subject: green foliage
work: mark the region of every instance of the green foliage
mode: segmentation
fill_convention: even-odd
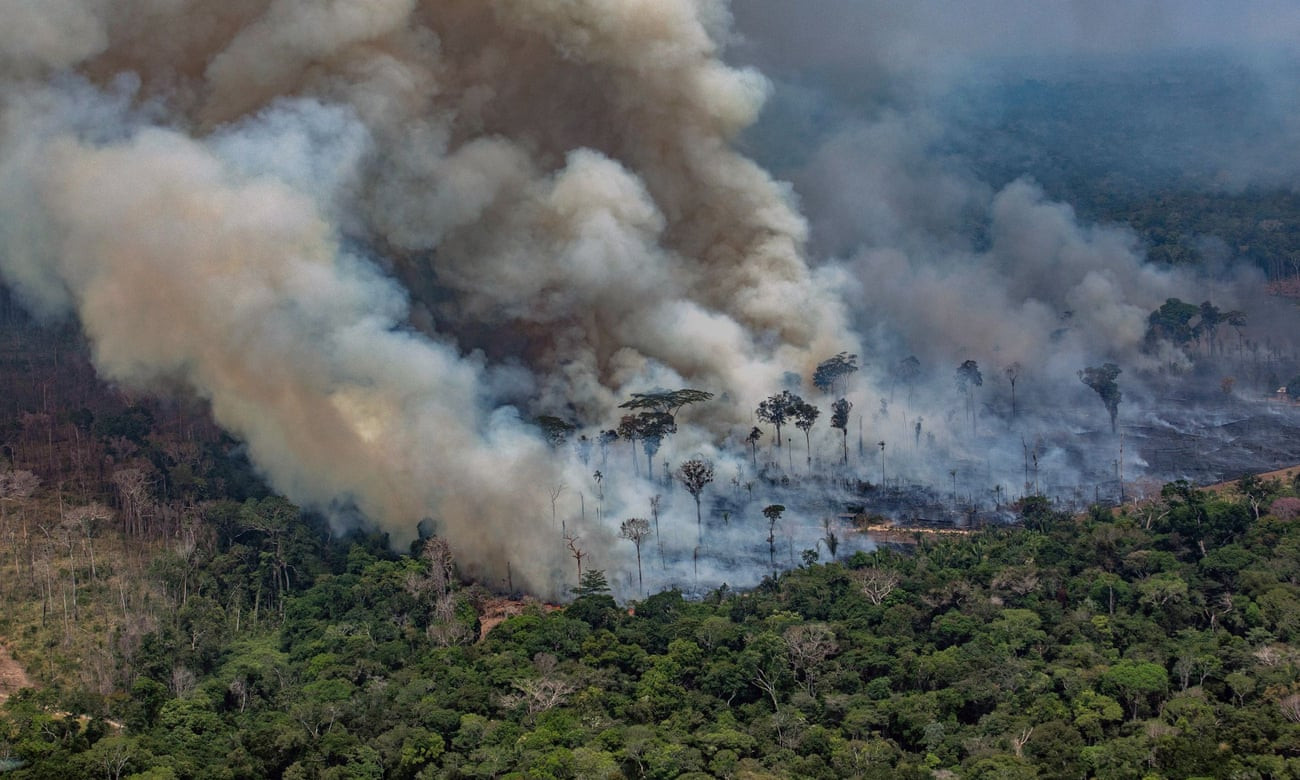
[[[843,378],[847,386],[847,377],[858,370],[857,355],[842,352],[822,362],[817,366],[812,378],[814,386],[826,394],[832,392],[837,381]]]
[[[1122,391],[1118,388],[1117,377],[1122,371],[1118,366],[1112,363],[1106,363],[1101,366],[1085,368],[1079,372],[1080,380],[1098,394],[1109,414],[1113,431],[1115,430],[1119,404],[1122,400]]]
[[[1300,685],[1293,647],[1300,638],[1300,524],[1254,519],[1249,489],[1232,502],[1174,482],[1144,525],[1103,511],[1070,519],[1041,498],[1023,501],[1021,526],[933,540],[909,550],[856,554],[846,565],[810,563],[746,593],[722,591],[695,602],[670,589],[622,610],[612,597],[604,571],[588,569],[563,610],[526,607],[475,643],[477,596],[439,579],[428,557],[392,556],[370,537],[330,541],[279,499],[215,507],[209,517],[215,541],[196,573],[164,555],[149,573],[173,595],[162,622],[131,647],[135,676],[108,697],[50,690],[17,694],[0,707],[0,753],[27,761],[13,777],[104,776],[116,761],[126,776],[153,777],[929,777],[946,772],[959,777],[1283,777],[1293,773],[1300,733],[1284,706]],[[459,644],[440,632],[447,608],[471,633]],[[63,714],[73,707],[107,717],[82,720]],[[763,512],[774,523],[785,509],[773,504]]]

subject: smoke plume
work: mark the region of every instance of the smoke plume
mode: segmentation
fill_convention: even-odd
[[[290,498],[343,519],[358,512],[402,542],[428,517],[470,570],[547,593],[557,589],[563,552],[544,509],[548,487],[590,481],[584,469],[555,458],[522,418],[549,411],[601,425],[630,392],[677,384],[724,393],[745,410],[787,370],[803,371],[846,344],[843,307],[801,257],[807,230],[786,189],[733,149],[733,139],[756,118],[768,87],[762,76],[719,59],[731,23],[725,3],[670,0],[604,2],[239,0],[231,2],[0,2],[0,273],[32,308],[49,317],[73,313],[87,332],[98,369],[111,381],[144,389],[184,385],[210,402],[217,422],[247,442],[252,461]],[[569,529],[599,550],[611,534],[594,526]]]
[[[1200,268],[1153,264],[1134,231],[1082,218],[1067,200],[1082,189],[1099,197],[1124,197],[1135,191],[1230,192],[1271,187],[1293,192],[1300,165],[1295,103],[1297,62],[1286,50],[1300,20],[1284,3],[1265,2],[1236,14],[1215,3],[1095,3],[1042,6],[1007,0],[905,6],[890,2],[823,0],[813,8],[771,0],[735,5],[739,41],[731,57],[764,70],[775,82],[767,110],[743,141],[761,161],[792,182],[810,222],[812,254],[844,270],[844,291],[872,381],[850,397],[865,416],[866,438],[888,444],[896,475],[936,484],[985,501],[1031,491],[1030,460],[1051,465],[1053,482],[1074,487],[1102,484],[1118,498],[1117,474],[1132,481],[1148,473],[1143,456],[1162,446],[1167,430],[1204,438],[1198,450],[1150,471],[1158,480],[1188,476],[1231,436],[1214,430],[1223,422],[1279,413],[1243,403],[1272,393],[1262,362],[1294,365],[1295,309],[1264,294],[1263,275],[1214,236],[1200,236],[1208,260]],[[1247,313],[1249,326],[1219,333],[1221,343],[1191,347],[1147,339],[1149,314],[1174,297]],[[1110,362],[1123,367],[1120,419],[1130,447],[1096,433],[1104,427],[1104,407],[1079,379],[1080,370]],[[953,371],[965,360],[977,360],[984,378],[964,414]],[[1222,477],[1264,464],[1239,457],[1214,466]],[[916,359],[917,376],[902,377],[899,365]],[[1069,178],[1091,176],[1087,189]],[[1234,386],[1248,392],[1225,399]]]
[[[1249,106],[1184,145],[1159,141],[1132,151],[1119,173],[1184,171],[1209,187],[1289,186],[1300,166],[1291,71],[1264,56],[1295,33],[1284,3],[1265,3],[1224,19],[1212,4],[1097,3],[1050,8],[998,1],[905,7],[895,3],[690,0],[237,0],[216,4],[185,0],[0,0],[0,276],[39,315],[78,319],[107,380],[151,391],[183,387],[206,400],[278,491],[347,525],[362,517],[403,545],[427,519],[473,575],[554,595],[573,579],[564,532],[596,567],[630,571],[631,547],[615,539],[620,520],[662,510],[664,552],[651,583],[744,581],[831,533],[821,520],[844,509],[846,493],[779,487],[844,458],[847,478],[927,480],[991,504],[1031,490],[1030,460],[1063,485],[1145,468],[1138,446],[1115,454],[1102,404],[1077,377],[1086,366],[1121,365],[1119,427],[1135,438],[1178,426],[1158,401],[1181,372],[1201,370],[1183,346],[1147,340],[1147,315],[1169,297],[1250,311],[1256,333],[1240,332],[1237,357],[1260,332],[1294,332],[1294,314],[1258,301],[1259,275],[1234,269],[1230,247],[1203,237],[1225,261],[1207,274],[1149,264],[1134,232],[1080,218],[1058,189],[1033,177],[1051,164],[1017,164],[1018,140],[1000,149],[983,144],[1000,117],[985,99],[991,86],[1079,78],[1078,62],[1102,74],[1162,51],[1226,45],[1248,50]],[[842,351],[860,354],[863,369],[844,389],[856,419],[841,431],[817,424],[804,442],[746,441],[759,399],[795,386],[825,410],[833,399],[807,384],[817,363]],[[647,464],[632,441],[595,452],[598,431],[615,427],[630,393],[687,387],[715,392],[716,402],[682,410],[679,430]],[[696,455],[715,461],[711,537],[695,526],[693,502],[661,483],[669,466]],[[544,414],[578,424],[593,446],[556,452],[529,421]],[[708,552],[745,548],[757,571],[728,573]],[[784,532],[755,519],[764,505],[790,503]],[[953,378],[967,360],[983,369],[983,385]],[[745,150],[792,184],[777,182]]]

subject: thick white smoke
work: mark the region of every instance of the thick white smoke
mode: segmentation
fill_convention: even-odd
[[[545,508],[548,487],[590,478],[564,471],[503,397],[531,402],[524,415],[567,408],[586,422],[607,425],[627,393],[673,382],[726,394],[732,402],[717,415],[743,414],[789,370],[807,371],[821,357],[849,347],[840,304],[800,256],[806,230],[786,191],[730,145],[758,113],[767,85],[756,73],[725,66],[717,54],[730,26],[726,3],[674,0],[542,2],[447,0],[241,0],[216,6],[191,0],[0,2],[0,273],[36,310],[78,316],[106,378],[143,389],[183,384],[210,401],[218,422],[246,441],[253,460],[287,496],[308,506],[361,513],[403,541],[429,516],[473,571],[553,592],[565,562]],[[609,532],[577,528],[597,550]]]

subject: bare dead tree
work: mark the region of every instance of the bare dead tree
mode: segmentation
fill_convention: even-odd
[[[0,473],[0,522],[5,522],[7,518],[6,508],[8,504],[23,501],[32,496],[39,486],[41,481],[39,477],[31,471],[23,470],[7,470]]]
[[[898,573],[892,570],[874,566],[854,571],[853,578],[862,592],[873,605],[880,605],[890,595],[897,586],[900,580]]]
[[[508,707],[523,705],[530,719],[561,704],[577,689],[573,683],[554,677],[541,677],[517,680],[512,682],[512,686],[519,693],[503,697],[502,704]]]
[[[810,696],[816,696],[816,683],[818,667],[838,650],[833,631],[826,624],[816,623],[808,623],[792,626],[786,629],[782,637],[788,661],[797,676],[803,675],[805,687]]]
[[[144,508],[151,482],[142,469],[129,467],[116,470],[111,479],[117,489],[124,519],[124,532],[128,535],[143,536],[143,522]]]
[[[650,498],[650,505],[654,522],[656,538],[661,561],[661,569],[666,569],[666,565],[664,557],[662,537],[659,531],[659,513],[662,503],[662,497],[659,493]]]
[[[1016,384],[1019,378],[1022,368],[1020,362],[1014,362],[1004,368],[1003,371],[1010,385],[1011,393],[1011,419],[1014,420],[1017,414]]]
[[[1032,735],[1034,728],[1028,727],[1020,731],[1018,735],[1014,736],[1011,740],[1016,758],[1023,758],[1023,749]]]
[[[1288,720],[1294,723],[1300,723],[1300,693],[1284,696],[1278,703],[1282,715]]]
[[[562,524],[562,536],[567,536],[567,524],[557,523],[557,511],[556,506],[558,498],[566,488],[565,483],[558,483],[548,488],[553,519],[553,525]]]
[[[565,540],[571,555],[575,560],[577,564],[578,582],[581,586],[582,578],[582,559],[588,554],[576,545],[580,537],[574,536],[566,536]]]

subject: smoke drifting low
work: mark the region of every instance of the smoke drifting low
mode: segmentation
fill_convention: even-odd
[[[1084,366],[1115,360],[1131,373],[1189,365],[1183,352],[1143,350],[1146,314],[1170,296],[1243,309],[1253,277],[1203,279],[1148,266],[1132,233],[1084,223],[1030,179],[989,182],[950,143],[950,120],[938,101],[967,64],[1005,44],[994,30],[933,19],[893,4],[826,2],[819,9],[755,0],[732,7],[723,0],[332,0],[0,1],[0,276],[39,314],[80,320],[105,378],[151,391],[182,385],[210,402],[218,422],[247,443],[251,458],[280,492],[347,525],[359,515],[406,543],[426,517],[471,574],[553,596],[573,577],[553,514],[602,567],[630,571],[630,545],[615,542],[619,519],[643,515],[660,486],[619,465],[593,483],[593,460],[551,450],[526,420],[548,413],[596,430],[614,426],[630,393],[691,386],[718,394],[708,411],[685,410],[659,458],[712,457],[718,469],[717,499],[749,520],[786,493],[753,488],[760,453],[743,445],[757,402],[840,351],[861,353],[865,367],[850,391],[858,425],[890,444],[888,468],[937,481],[981,458],[989,484],[1019,472],[1022,443],[1045,428],[1100,429],[1104,412],[1075,375]],[[952,368],[977,358],[991,384],[1012,363],[1025,366],[1022,400],[1038,420],[991,436],[992,422],[967,424],[952,388]],[[660,582],[746,580],[682,563],[698,554],[691,500],[678,490],[662,506],[674,564],[660,560]],[[1131,29],[1124,3],[1092,18],[1027,20],[1023,29],[1051,34],[1008,55],[1049,51],[1093,21],[1104,30]],[[816,541],[818,517],[844,503],[836,496],[790,509],[787,552]],[[847,443],[823,424],[812,432],[808,469]],[[1003,393],[985,392],[971,416],[1007,421]],[[895,367],[907,354],[921,357],[921,377],[902,388]],[[1223,27],[1182,21],[1167,38],[1177,43]],[[794,184],[785,186],[736,149],[746,143]],[[726,528],[709,544],[738,549],[753,529]],[[1077,475],[1083,466],[1044,445],[1042,459]],[[876,453],[858,442],[853,468],[874,471]],[[796,474],[791,451],[762,457]],[[1131,51],[1138,39],[1096,34]],[[772,545],[758,541],[757,558],[776,561]],[[1243,20],[1242,35],[1276,30]],[[1124,384],[1130,400],[1157,392]],[[872,30],[847,42],[835,30]]]
[[[887,447],[897,477],[949,486],[953,493],[988,501],[1029,490],[1031,458],[1052,473],[1041,483],[1074,489],[1110,481],[1105,492],[1119,496],[1115,477],[1172,479],[1197,473],[1196,461],[1231,437],[1215,429],[1227,421],[1284,414],[1257,402],[1272,391],[1267,374],[1294,374],[1296,309],[1264,294],[1263,276],[1221,242],[1201,268],[1156,266],[1132,230],[1081,219],[1065,198],[1082,193],[1127,196],[1133,190],[1220,192],[1266,187],[1292,191],[1299,168],[1294,107],[1296,61],[1284,51],[1298,18],[1282,4],[1263,3],[1237,15],[1214,3],[1159,4],[1097,3],[1042,7],[1006,0],[902,6],[886,2],[825,0],[810,8],[771,0],[736,5],[740,41],[731,56],[761,68],[776,84],[767,111],[744,140],[759,159],[793,182],[811,226],[812,253],[846,271],[845,293],[872,381],[849,397],[866,413],[866,437]],[[1149,314],[1174,297],[1247,313],[1249,324],[1191,346],[1147,340]],[[1078,379],[1081,369],[1110,362],[1123,368],[1119,431],[1128,435],[1128,453],[1110,433],[1102,401]],[[1160,437],[1173,430],[1202,440],[1198,450],[1149,468],[1143,457],[1168,444]],[[965,360],[977,360],[985,383],[965,399],[955,385],[954,369]],[[900,362],[915,357],[916,375],[902,377]],[[1259,468],[1261,463],[1238,459],[1235,469]]]
[[[359,512],[403,543],[428,516],[472,572],[499,578],[510,565],[516,585],[553,593],[564,553],[543,513],[547,486],[590,481],[555,458],[519,418],[553,410],[605,425],[627,393],[663,385],[704,386],[748,409],[787,370],[804,370],[846,341],[843,308],[801,257],[806,228],[784,188],[730,146],[760,109],[768,85],[758,73],[725,65],[717,55],[730,23],[725,3],[679,0],[575,3],[245,0],[232,3],[59,1],[47,3],[4,2],[0,48],[0,274],[35,310],[48,316],[74,313],[88,333],[99,370],[112,381],[143,389],[183,384],[210,401],[217,421],[247,442],[252,459],[289,498],[345,518]],[[585,544],[600,548],[611,532],[578,526]]]

